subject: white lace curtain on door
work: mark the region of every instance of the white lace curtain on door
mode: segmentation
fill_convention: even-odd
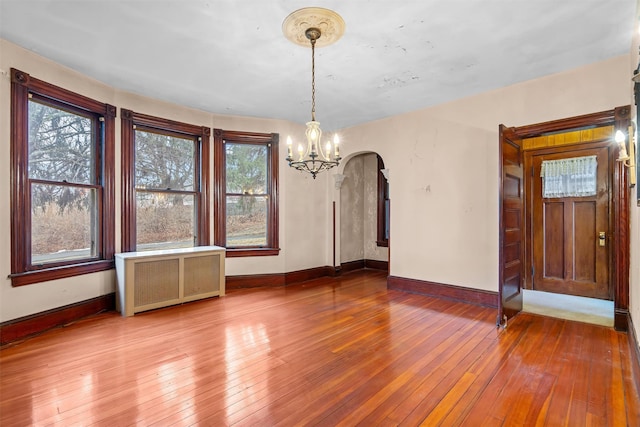
[[[586,156],[557,160],[546,160],[542,162],[541,174],[543,186],[543,197],[548,198],[571,197],[583,197],[595,195],[597,190],[597,160],[596,156]]]

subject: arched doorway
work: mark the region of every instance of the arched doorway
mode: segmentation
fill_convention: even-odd
[[[381,157],[377,153],[369,152],[356,155],[347,160],[340,178],[339,213],[339,263],[343,272],[363,268],[373,268],[388,271],[388,264],[389,252],[388,246],[389,228],[389,183],[383,173],[384,163]]]

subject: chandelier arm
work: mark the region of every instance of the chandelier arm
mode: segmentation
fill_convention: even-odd
[[[312,173],[314,172],[317,173],[324,170],[327,170],[339,165],[339,161],[328,161],[308,159],[305,160],[295,161],[292,159],[288,161],[289,166],[301,171],[306,171]]]

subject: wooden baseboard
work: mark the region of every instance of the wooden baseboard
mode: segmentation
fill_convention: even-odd
[[[335,268],[328,266],[323,266],[309,269],[301,270],[290,272],[284,274],[285,280],[285,284],[288,285],[303,282],[309,280],[316,279],[321,277],[334,276],[335,274]]]
[[[284,274],[258,274],[254,275],[246,275],[226,276],[225,281],[225,289],[226,291],[245,288],[266,287],[276,287],[285,285],[285,278]]]
[[[317,267],[284,273],[267,274],[227,276],[225,286],[226,290],[260,287],[275,287],[289,285],[328,276],[334,276],[366,268],[388,271],[388,262],[384,261],[370,260],[358,260],[341,264],[339,268],[328,266]]]
[[[627,313],[628,321],[627,319],[628,329],[627,333],[628,337],[628,341],[630,349],[630,356],[632,367],[632,375],[635,382],[636,390],[640,391],[640,342],[636,333],[631,316]]]
[[[498,308],[498,293],[494,292],[431,282],[394,276],[388,276],[387,283],[388,288],[450,300],[471,304],[487,307]]]
[[[41,333],[47,330],[73,322],[85,317],[107,311],[111,311],[115,310],[115,293],[109,294],[39,313],[8,321],[0,324],[0,345],[4,345],[34,335]]]
[[[246,275],[226,276],[225,290],[230,290],[246,288],[263,287],[275,287],[289,285],[323,277],[336,275],[336,271],[333,267],[327,266],[319,267],[283,273],[268,274]]]
[[[342,263],[340,267],[340,273],[346,273],[352,271],[364,269],[364,268],[381,270],[388,271],[388,261],[371,260],[367,259],[361,259],[363,260],[358,260]]]
[[[364,260],[365,266],[365,268],[370,269],[374,269],[384,271],[389,271],[388,261],[372,260],[366,259]]]
[[[364,269],[365,267],[365,261],[363,260],[355,260],[357,261],[353,261],[342,263],[341,262],[340,269],[340,273],[342,274],[357,270]]]
[[[630,317],[628,309],[622,309],[616,308],[614,311],[614,330],[625,332],[629,330],[629,323],[628,321]]]

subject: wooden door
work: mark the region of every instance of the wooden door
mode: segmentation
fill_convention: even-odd
[[[533,289],[535,290],[604,299],[612,299],[609,283],[609,250],[612,234],[609,229],[609,155],[608,146],[597,148],[568,150],[560,153],[533,155],[532,161],[533,173],[532,185],[533,225]],[[540,175],[542,161],[585,156],[597,155],[597,195],[585,197],[542,198],[542,179]]]
[[[499,216],[499,300],[498,326],[522,310],[522,287],[524,275],[524,247],[523,243],[524,229],[524,206],[523,159],[522,140],[510,129],[501,124],[499,129],[500,161],[499,187],[500,191]]]

